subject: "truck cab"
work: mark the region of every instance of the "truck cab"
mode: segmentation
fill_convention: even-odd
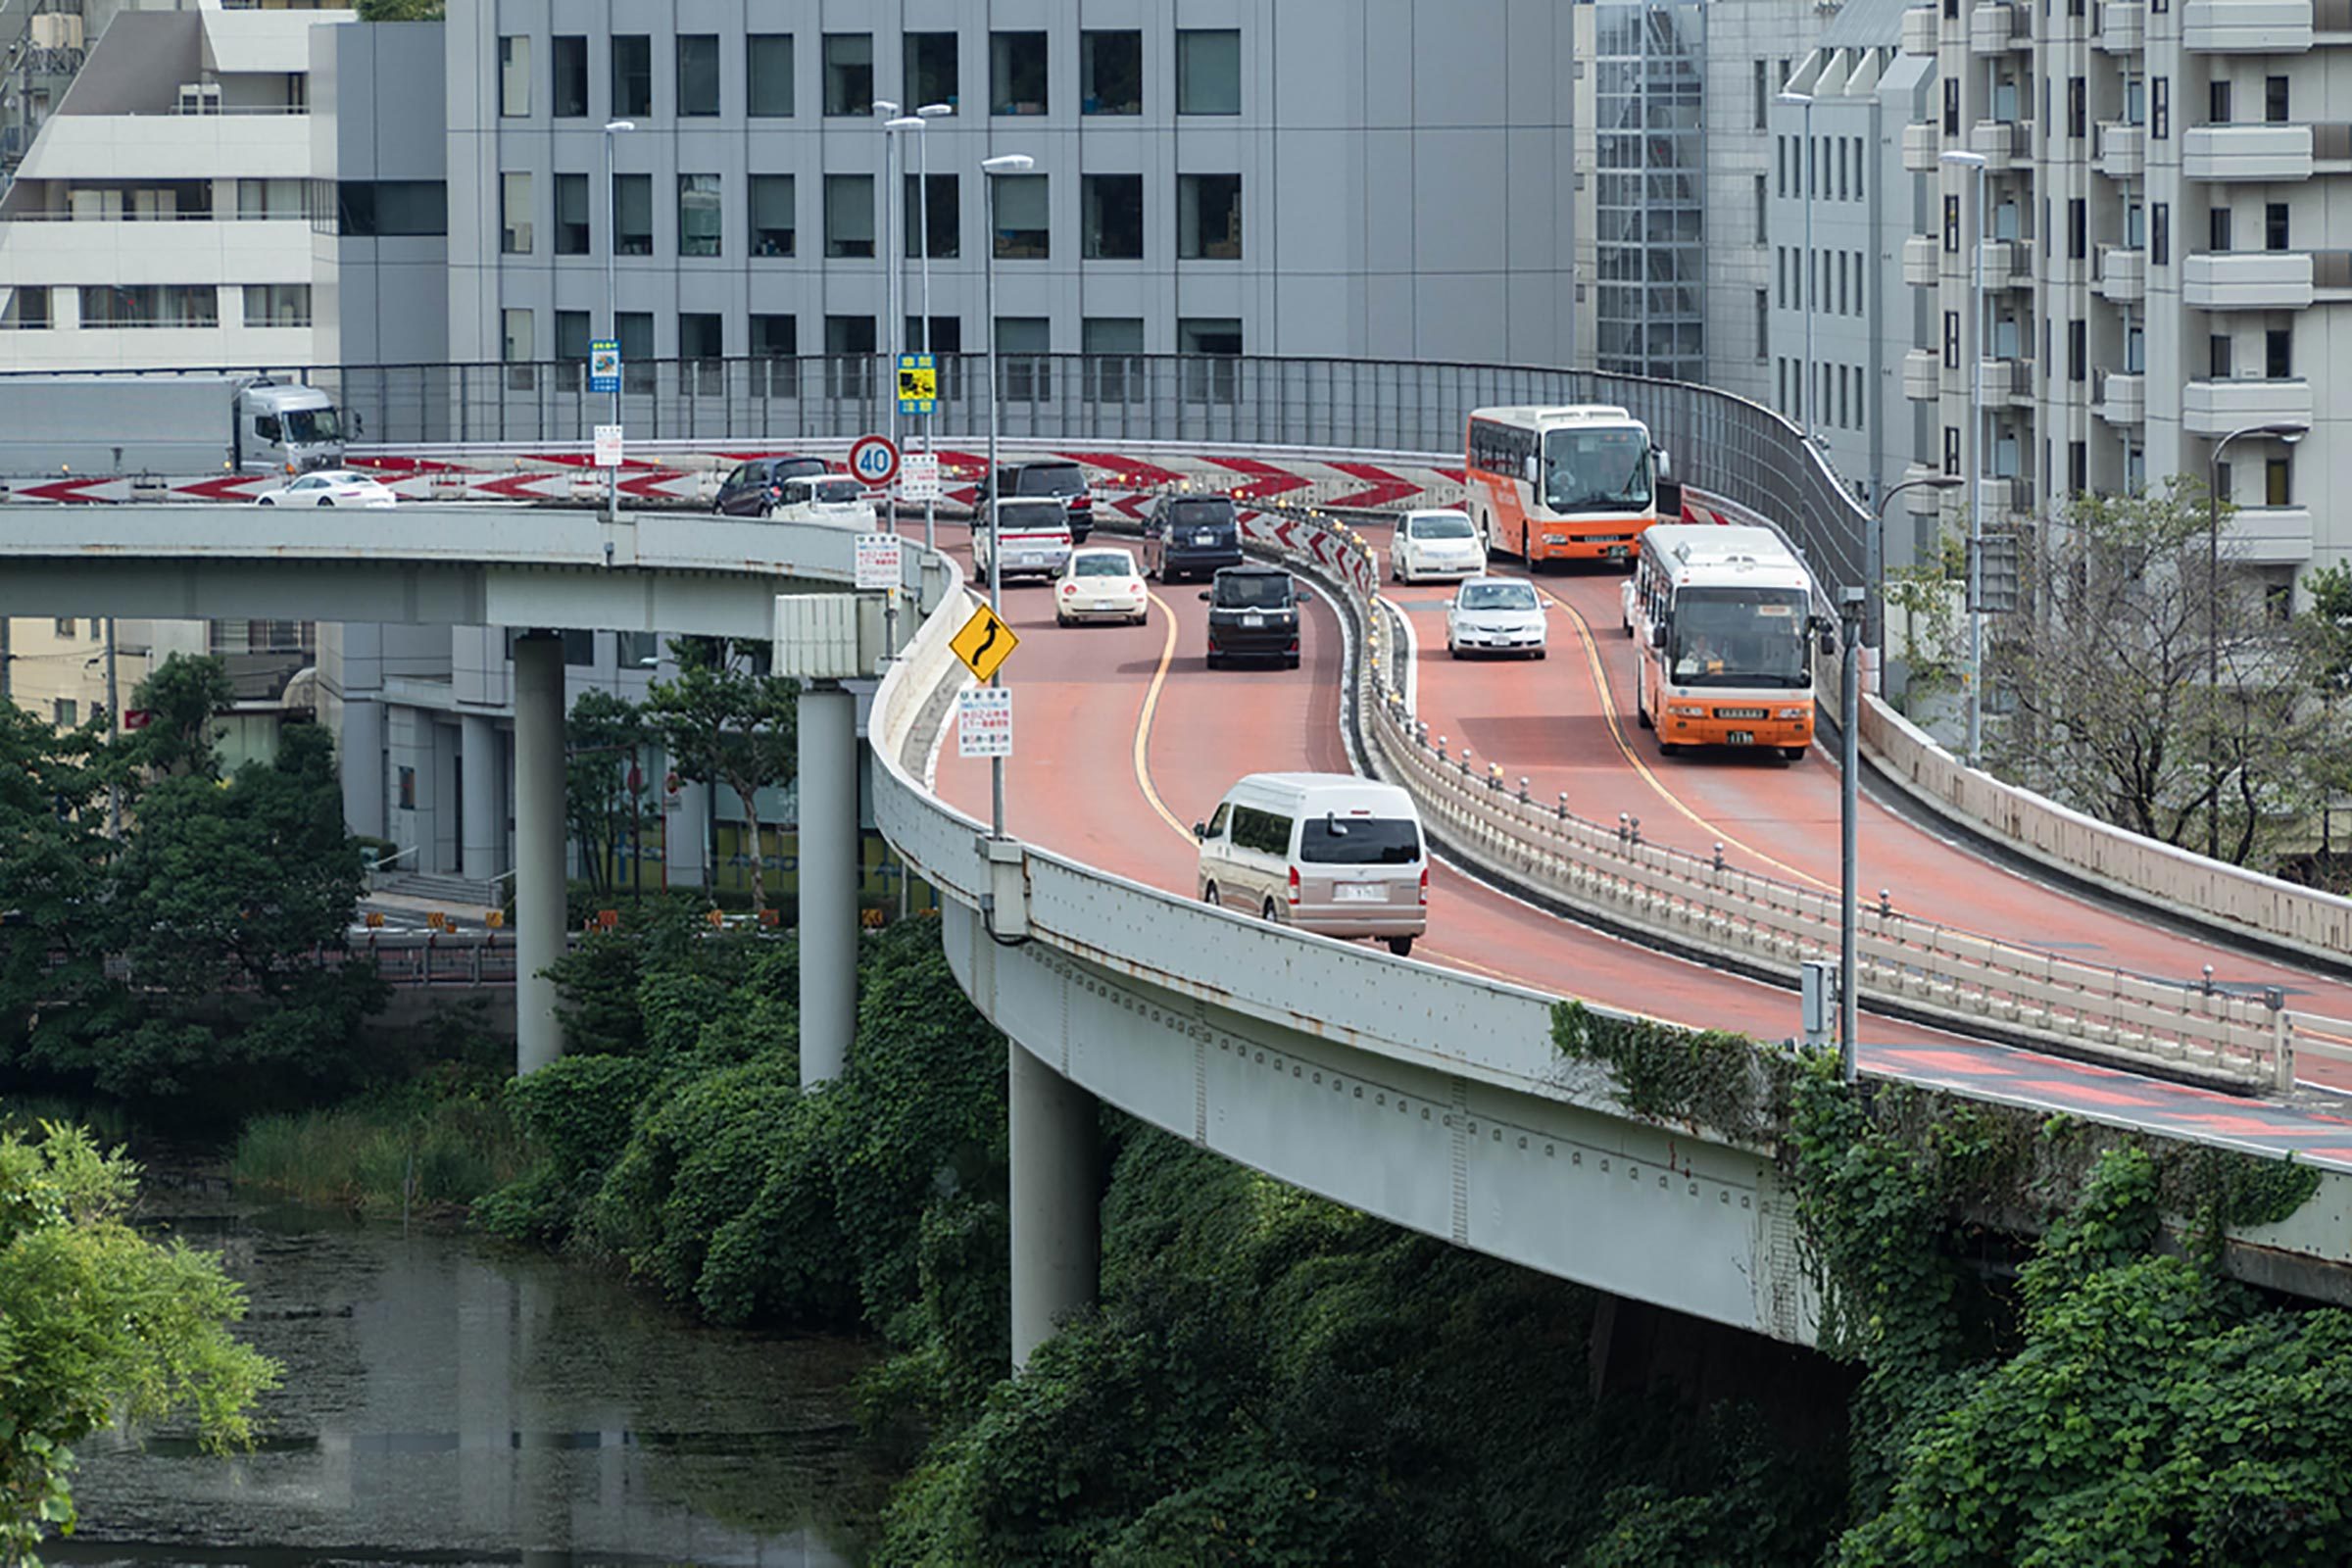
[[[297,473],[343,464],[345,435],[340,414],[327,394],[311,386],[278,384],[264,380],[242,387],[235,404],[233,466],[241,469],[270,467]]]

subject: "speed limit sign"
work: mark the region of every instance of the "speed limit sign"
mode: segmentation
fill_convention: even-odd
[[[897,445],[884,435],[868,434],[858,439],[850,450],[848,462],[852,472],[869,488],[886,488],[897,478],[900,468],[900,454]]]

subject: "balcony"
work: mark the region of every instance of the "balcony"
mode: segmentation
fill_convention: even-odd
[[[1903,388],[1906,396],[1915,401],[1936,401],[1941,395],[1941,370],[1939,359],[1935,351],[1927,349],[1913,349],[1904,356],[1902,367]]]
[[[1977,487],[1982,503],[1984,514],[1988,520],[2031,506],[2031,488],[2025,480],[2015,477],[1994,477],[1981,480]]]
[[[1993,174],[2011,170],[2014,156],[2030,149],[2030,124],[2019,121],[1977,122],[1971,128],[1968,147],[1985,158],[1987,172]]]
[[[1899,38],[1900,52],[1909,55],[1933,57],[1938,52],[1938,10],[1932,4],[1907,9],[1903,14]]]
[[[2136,426],[2145,422],[2145,375],[2138,372],[2106,372],[2102,384],[2102,400],[2098,413],[2107,423],[2122,426]]]
[[[1945,496],[1958,493],[1926,485],[1903,492],[1901,503],[1914,517],[1933,516],[1943,507]],[[1936,476],[1937,470],[1927,465],[1914,463],[1906,467],[1902,475],[1903,483]]]
[[[2267,424],[2309,424],[2313,418],[2314,402],[2310,381],[2301,378],[2275,380],[2249,378],[2189,380],[2182,390],[2181,428],[2187,434],[2218,438],[2246,427]]]
[[[47,119],[18,172],[20,179],[129,182],[197,178],[213,175],[306,178],[312,173],[311,122],[297,113],[259,113],[222,115],[126,114],[56,114]]]
[[[2023,360],[1986,358],[1981,362],[1980,372],[1983,403],[1990,407],[2030,394],[2030,365]]]
[[[1904,283],[1914,287],[1933,287],[1939,281],[1940,254],[1936,240],[1931,235],[1917,234],[1906,237],[1903,244],[1901,261]]]
[[[2033,287],[2031,247],[2022,241],[1993,239],[1981,242],[1980,261],[1984,288],[1990,291]]]
[[[2116,122],[2101,122],[2098,126],[2096,167],[2103,175],[2114,180],[2136,179],[2145,172],[2145,130],[2141,124]]]
[[[2098,49],[2111,54],[2138,53],[2144,48],[2147,8],[2143,0],[2100,0]]]
[[[1901,162],[1905,172],[1913,173],[1932,173],[1937,169],[1941,150],[1940,130],[1936,122],[1931,121],[1905,123],[1901,132]]]
[[[2303,252],[2196,253],[2183,258],[2182,284],[2183,303],[2191,308],[2207,310],[2302,310],[2314,302],[2315,272],[2312,254]]]
[[[2260,123],[2194,126],[2185,130],[2182,147],[2182,174],[2190,180],[2254,182],[2307,179],[2313,172],[2314,138],[2312,125]]]
[[[2315,0],[2187,0],[2182,7],[2182,47],[2190,53],[2302,53],[2314,46]]]
[[[2312,562],[2314,551],[2313,515],[2310,507],[2296,505],[2283,507],[2242,506],[2233,511],[2224,525],[2222,537],[2231,563],[2253,565],[2303,565]]]
[[[2145,250],[2116,246],[2102,246],[2098,254],[2098,288],[2102,297],[2112,303],[2123,304],[2135,303],[2145,298],[2147,259]]]
[[[2030,45],[2030,29],[2025,12],[2007,0],[1993,0],[1974,6],[1970,16],[1970,45],[1972,52],[1980,55],[2003,53]]]

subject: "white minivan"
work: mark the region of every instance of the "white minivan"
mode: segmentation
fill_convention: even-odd
[[[1200,895],[1204,902],[1334,938],[1383,938],[1396,956],[1405,956],[1427,925],[1428,869],[1424,836],[1416,808],[1403,789],[1349,774],[1256,773],[1238,780],[1205,822],[1198,823]]]

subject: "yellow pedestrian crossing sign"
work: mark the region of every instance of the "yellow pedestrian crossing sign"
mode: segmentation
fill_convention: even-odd
[[[937,394],[937,373],[935,356],[928,354],[903,354],[898,357],[897,369],[898,404],[900,413],[906,415],[932,415],[935,410]]]
[[[983,603],[951,640],[951,648],[980,681],[987,681],[993,676],[1018,645],[1018,639],[1007,624]]]

